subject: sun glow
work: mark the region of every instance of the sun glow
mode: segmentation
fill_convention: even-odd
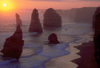
[[[4,7],[6,7],[6,4],[3,4]]]
[[[11,0],[7,1],[9,0],[2,0],[2,2],[0,2],[0,11],[6,12],[5,11],[7,12],[13,10],[15,7],[15,5],[13,1]]]

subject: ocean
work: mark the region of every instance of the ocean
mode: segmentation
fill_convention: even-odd
[[[42,24],[43,29],[43,33],[39,34],[38,34],[35,32],[28,32],[31,18],[31,14],[33,10],[31,9],[26,9],[28,10],[22,9],[18,10],[15,11],[11,13],[6,13],[0,14],[0,50],[2,50],[4,43],[6,38],[10,37],[14,32],[16,28],[16,21],[15,14],[17,12],[19,14],[23,24],[21,28],[22,28],[23,34],[23,38],[24,42],[23,51],[21,56],[19,60],[19,61],[13,58],[1,58],[2,54],[0,52],[0,68],[77,68],[78,65],[70,61],[81,57],[75,53],[78,52],[79,52],[79,50],[74,48],[74,46],[77,46],[82,44],[83,43],[88,42],[93,40],[92,37],[93,32],[91,26],[91,24],[89,23],[71,22],[73,21],[68,20],[68,18],[64,17],[62,17],[62,27],[51,27],[53,28],[47,27],[49,28],[44,28]],[[58,40],[62,43],[60,44],[53,44],[49,45],[47,44],[48,40],[48,36],[52,33],[53,33],[57,34]],[[43,14],[42,10],[38,10],[39,14],[40,23],[43,24]],[[75,54],[71,55],[73,56],[67,57],[72,54],[73,53]],[[50,61],[53,60],[53,62]]]

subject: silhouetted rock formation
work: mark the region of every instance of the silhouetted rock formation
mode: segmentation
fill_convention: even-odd
[[[49,44],[59,44],[60,43],[57,38],[57,35],[55,33],[51,33],[53,34],[50,34],[49,38],[48,36]]]
[[[60,16],[59,16],[57,12],[56,14],[56,11],[54,9],[50,8],[49,9],[48,8],[44,14],[43,25],[43,26],[50,27],[61,27],[62,25],[62,20]]]
[[[93,22],[92,27],[94,30],[95,27],[96,15],[100,13],[100,7],[97,7],[97,8],[93,16]]]
[[[22,26],[22,22],[20,18],[19,14],[16,13],[15,17],[16,15],[16,24],[18,27],[18,25]]]
[[[18,58],[20,57],[22,52],[22,48],[24,44],[24,40],[23,42],[22,37],[23,36],[22,31],[19,25],[18,25],[16,30],[14,34],[10,37],[6,39],[6,42],[5,42],[2,50],[0,51],[2,52],[4,57],[8,57],[20,59]]]
[[[94,55],[97,62],[99,66],[99,68],[100,68],[100,7],[98,7],[95,13],[93,19],[95,20],[93,22],[95,31],[94,34],[94,43],[95,51]]]
[[[42,28],[39,18],[39,14],[37,9],[34,9],[32,13],[31,19],[31,23],[29,29],[30,32],[42,32]]]
[[[94,35],[94,41],[95,47],[97,47],[99,42],[100,42],[100,8],[97,8],[96,12],[95,13],[93,19],[94,17],[94,22],[93,20],[94,24],[94,30],[95,28]]]

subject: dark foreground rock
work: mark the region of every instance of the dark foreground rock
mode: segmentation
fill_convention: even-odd
[[[94,46],[93,41],[90,41],[86,43],[82,43],[82,44],[78,46],[73,46],[79,50],[79,53],[76,53],[81,56],[81,57],[73,60],[71,61],[78,65],[78,67],[76,68],[99,68],[99,67],[96,62],[94,56]]]
[[[49,44],[59,44],[60,43],[57,38],[57,35],[55,33],[51,33],[53,34],[50,34],[49,38],[48,36]]]
[[[18,24],[16,31],[15,32],[11,37],[7,38],[5,42],[2,50],[0,51],[3,53],[3,57],[9,57],[19,59],[20,55],[21,57],[22,50],[24,43],[23,39],[22,41],[22,35],[23,37],[22,31],[19,25]]]
[[[31,17],[31,21],[29,29],[30,32],[43,32],[42,29],[42,28],[39,18],[39,14],[37,9],[34,9]]]
[[[60,14],[59,16],[57,12],[56,14],[56,11],[54,9],[50,8],[49,9],[48,8],[44,14],[43,25],[43,26],[50,27],[61,27],[62,25],[62,20],[60,16]]]
[[[92,28],[95,29],[95,27],[96,15],[100,13],[100,7],[97,7],[97,8],[93,16],[93,21]]]
[[[94,31],[94,39],[95,49],[97,47],[100,41],[100,8],[97,8],[96,12],[94,14],[94,18],[93,16],[94,20],[93,23],[94,25],[93,26],[95,30]]]
[[[22,26],[22,22],[20,18],[19,14],[16,13],[15,17],[16,15],[16,24],[18,27],[18,25]]]
[[[95,13],[93,19],[94,17],[93,25],[94,23],[94,46],[95,50],[94,54],[97,64],[98,62],[99,68],[100,68],[100,7],[98,7]]]

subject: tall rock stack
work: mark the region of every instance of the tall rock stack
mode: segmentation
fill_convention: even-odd
[[[18,25],[22,26],[22,22],[20,18],[19,14],[16,13],[15,15],[16,17],[16,23],[17,27]]]
[[[18,25],[15,32],[11,37],[7,38],[5,42],[2,50],[0,51],[2,52],[4,57],[9,57],[19,59],[20,55],[21,56],[23,45],[24,45],[24,41],[22,39],[23,34],[21,29],[19,25]]]
[[[43,26],[50,27],[61,27],[62,25],[62,20],[59,14],[57,13],[56,12],[54,9],[50,8],[49,9],[48,8],[44,14],[43,25]]]
[[[42,28],[39,18],[39,14],[37,9],[34,9],[31,17],[31,21],[29,29],[30,32],[41,32],[39,33],[43,32],[42,29]]]

